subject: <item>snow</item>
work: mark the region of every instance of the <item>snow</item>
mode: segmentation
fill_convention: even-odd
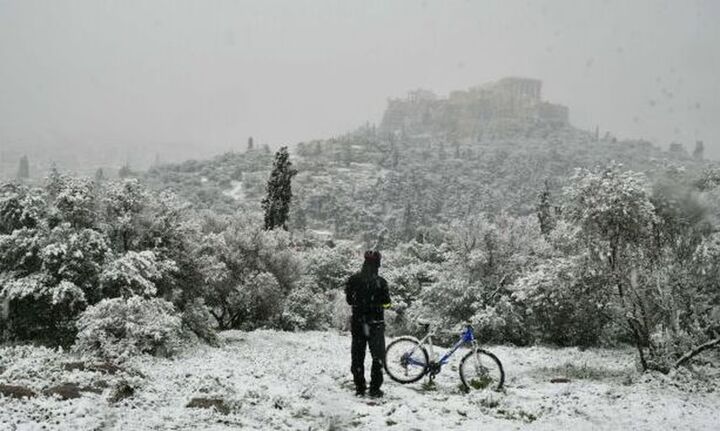
[[[243,189],[243,184],[241,181],[237,181],[233,180],[231,183],[231,188],[222,192],[225,195],[237,201],[241,202],[245,200],[245,195]]]
[[[324,239],[330,239],[334,236],[332,232],[328,230],[310,229],[309,228],[308,232],[313,235],[319,238]]]
[[[354,397],[349,367],[350,336],[336,332],[313,332],[295,333],[260,330],[252,332],[229,331],[221,334],[221,347],[197,345],[172,360],[143,356],[133,358],[122,366],[139,372],[110,376],[90,371],[64,371],[60,364],[78,359],[69,354],[36,347],[0,347],[0,383],[26,385],[37,391],[66,381],[88,386],[105,379],[111,387],[123,379],[137,388],[133,397],[113,405],[107,400],[112,389],[107,389],[101,394],[86,393],[79,399],[66,401],[45,397],[22,400],[0,398],[0,430],[65,430],[88,429],[127,430],[228,430],[241,428],[261,430],[394,429],[400,430],[611,429],[716,429],[716,413],[720,405],[716,378],[704,383],[680,372],[676,377],[636,373],[633,350],[590,350],[488,346],[502,361],[506,371],[506,390],[502,392],[462,394],[456,367],[463,352],[459,351],[437,377],[434,390],[421,382],[402,386],[385,377],[385,398],[377,403]],[[231,412],[226,415],[211,409],[185,408],[194,397],[222,397]],[[570,377],[570,383],[549,383],[553,377]],[[369,375],[369,353],[366,368]]]

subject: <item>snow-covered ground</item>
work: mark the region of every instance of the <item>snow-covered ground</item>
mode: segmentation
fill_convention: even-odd
[[[349,336],[335,332],[288,333],[262,330],[251,332],[223,332],[221,347],[198,346],[173,359],[138,357],[123,365],[126,371],[110,375],[100,371],[68,370],[65,364],[78,358],[38,347],[0,347],[0,384],[23,385],[39,393],[50,386],[68,382],[97,389],[101,393],[83,392],[80,398],[65,401],[47,396],[19,399],[0,397],[0,430],[231,430],[240,429],[277,430],[369,430],[392,429],[402,430],[587,429],[718,429],[717,414],[720,409],[717,375],[703,379],[691,378],[687,372],[672,376],[637,374],[632,350],[587,350],[490,346],[503,362],[507,373],[505,392],[463,394],[455,367],[463,352],[458,352],[449,366],[438,376],[434,388],[422,382],[404,386],[386,379],[384,400],[378,402],[354,397],[349,369]],[[132,397],[112,403],[108,399],[122,380],[136,388]],[[192,398],[222,399],[222,410],[186,407]],[[550,383],[556,377],[569,377],[570,383]]]

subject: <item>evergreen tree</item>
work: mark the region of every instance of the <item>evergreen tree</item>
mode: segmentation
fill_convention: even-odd
[[[103,181],[104,181],[105,177],[104,176],[104,172],[102,168],[98,168],[95,173],[95,182],[99,183]]]
[[[253,137],[251,135],[248,139],[247,144],[247,151],[252,151],[254,147]]]
[[[19,166],[17,176],[18,179],[21,180],[29,179],[30,175],[29,170],[29,162],[27,156],[23,155],[19,162]]]
[[[539,202],[536,208],[541,231],[545,236],[555,228],[555,218],[552,212],[551,199],[551,194],[549,188],[549,182],[546,180],[544,184],[544,188],[539,195]]]
[[[55,163],[53,162],[51,166],[50,172],[47,179],[47,185],[46,189],[53,200],[60,192],[63,186],[63,181],[62,177],[59,172]]]
[[[292,196],[291,185],[292,177],[297,174],[296,170],[292,168],[292,164],[289,160],[289,155],[286,147],[282,147],[275,155],[272,172],[267,184],[267,196],[263,199],[262,204],[265,213],[264,217],[265,229],[270,230],[280,227],[286,230],[290,203]]]

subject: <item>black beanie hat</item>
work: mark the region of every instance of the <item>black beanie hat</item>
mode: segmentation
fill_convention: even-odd
[[[381,259],[381,255],[379,251],[378,251],[369,250],[364,253],[364,258],[366,262],[367,262],[373,263],[380,267]]]

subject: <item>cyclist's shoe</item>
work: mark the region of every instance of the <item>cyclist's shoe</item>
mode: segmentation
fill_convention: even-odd
[[[378,389],[371,389],[369,393],[369,396],[373,398],[381,398],[384,396],[384,392],[382,390]]]
[[[356,388],[355,395],[355,396],[360,397],[364,397],[366,392],[366,389],[364,388]]]

